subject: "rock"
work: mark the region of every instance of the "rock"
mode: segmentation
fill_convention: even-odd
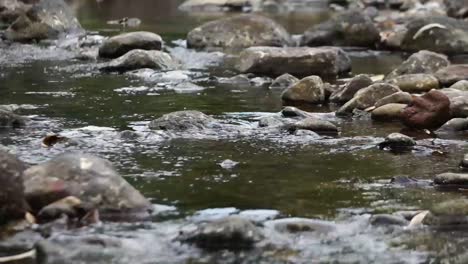
[[[165,71],[174,70],[178,68],[177,64],[169,54],[164,52],[153,50],[149,51],[143,50],[132,50],[124,55],[111,61],[107,63],[103,66],[101,68],[102,71],[116,71],[121,72],[144,68],[150,68]]]
[[[468,130],[468,118],[454,118],[450,120],[438,129],[438,131],[445,131],[458,132]]]
[[[411,55],[410,57],[394,70],[386,76],[386,79],[391,79],[401,75],[422,73],[431,74],[442,68],[447,67],[450,63],[445,55],[440,54],[426,50],[422,50],[418,52]]]
[[[0,149],[0,179],[1,183],[0,188],[0,226],[13,221],[24,219],[27,208],[24,192],[23,182],[22,175],[23,177],[23,172],[26,168],[25,164],[14,156],[5,151]]]
[[[468,91],[468,81],[466,80],[462,80],[460,81],[459,81],[455,83],[451,86],[448,88],[455,89],[462,91]]]
[[[335,78],[338,74],[349,72],[351,68],[351,61],[344,51],[338,48],[330,47],[315,48],[299,47],[284,48],[270,47],[252,47],[241,52],[238,65],[237,66],[238,70],[244,73],[253,73],[263,75],[269,75],[278,76],[287,73],[300,77],[304,77],[312,75],[317,75],[321,77],[331,77]]]
[[[404,226],[408,225],[408,221],[402,217],[397,216],[393,215],[383,214],[379,214],[377,215],[373,215],[370,219],[370,221],[371,225],[378,226]]]
[[[80,218],[84,217],[87,211],[82,203],[80,199],[72,196],[69,196],[54,202],[42,208],[37,215],[37,220],[42,223],[48,222],[53,220],[58,219],[65,215],[69,218]]]
[[[384,105],[389,104],[394,104],[392,103],[401,104],[409,104],[412,102],[413,98],[410,93],[404,92],[399,92],[392,94],[381,99],[376,102],[374,106],[377,108]]]
[[[290,119],[284,118],[280,116],[268,116],[261,118],[259,121],[259,127],[283,127],[292,124],[292,122]]]
[[[387,82],[394,84],[399,87],[402,91],[406,92],[421,93],[427,92],[433,89],[439,89],[439,82],[437,78],[432,75],[428,74],[408,74],[406,75],[402,75],[389,80]]]
[[[162,46],[162,38],[158,35],[154,33],[150,32],[145,32],[141,31],[139,32],[133,32],[121,34],[110,38],[104,41],[104,42],[99,49],[99,56],[103,58],[116,58],[121,56],[130,51],[135,49],[146,50],[161,50]]]
[[[466,0],[445,0],[443,1],[446,7],[447,11],[447,15],[452,17],[459,18],[466,18],[468,15],[468,1]]]
[[[453,54],[468,53],[468,22],[463,21],[443,16],[427,16],[425,17],[419,17],[412,20],[405,26],[409,29],[408,30],[401,44],[401,48],[406,51],[430,50],[436,52],[447,54]]]
[[[442,228],[455,228],[459,227],[465,229],[468,222],[468,199],[462,198],[461,199],[451,200],[440,203],[435,205],[426,216],[423,220],[423,224],[435,227]]]
[[[333,46],[350,46],[371,47],[375,47],[380,40],[380,36],[378,30],[370,18],[366,14],[359,10],[350,10],[337,14],[329,20],[314,26],[306,30],[301,40],[301,45],[306,46],[324,46],[328,45]]]
[[[276,78],[273,82],[269,87],[269,89],[275,90],[278,89],[283,89],[287,88],[292,85],[300,81],[299,80],[299,79],[290,74],[286,73]]]
[[[404,104],[391,103],[379,107],[373,110],[371,114],[371,118],[374,120],[388,121],[391,120],[398,120],[401,118],[401,114],[402,110],[408,105]]]
[[[460,163],[460,167],[465,170],[468,169],[468,154],[465,154],[461,162]]]
[[[462,80],[468,80],[468,64],[461,64],[457,65],[451,65],[441,69],[436,72],[435,75],[439,81],[442,86],[447,87],[448,87]]]
[[[320,234],[325,234],[333,231],[337,228],[334,224],[326,221],[320,220],[301,218],[286,218],[284,219],[280,219],[268,221],[263,224],[267,227],[270,227],[281,233],[297,233],[312,232]]]
[[[316,118],[308,117],[293,124],[291,128],[289,129],[296,130],[308,130],[319,133],[330,133],[335,134],[338,132],[338,128],[332,123],[328,121],[322,120]]]
[[[59,37],[65,34],[82,34],[84,31],[81,26],[70,7],[62,0],[41,0],[24,14],[18,17],[12,25],[7,29],[6,34],[7,39],[14,41],[27,42]]]
[[[177,131],[196,130],[200,130],[208,128],[212,124],[216,123],[216,120],[208,116],[203,113],[196,111],[179,111],[163,115],[163,116],[150,122],[148,126],[151,129],[164,130]]]
[[[18,17],[27,12],[27,10],[31,8],[31,6],[20,1],[16,0],[3,0],[1,1],[0,2],[0,25],[4,24],[8,26],[14,22]]]
[[[27,119],[21,116],[15,114],[9,111],[4,110],[0,109],[0,129],[3,128],[20,128],[26,126]]]
[[[151,203],[147,200],[123,178],[117,173],[110,162],[92,155],[79,153],[67,153],[58,156],[50,161],[31,167],[24,172],[24,181],[26,198],[34,211],[38,211],[45,206],[68,196],[75,196],[84,203],[94,208],[98,208],[103,215],[111,217],[118,216],[132,216],[141,213],[143,216],[151,210]]]
[[[436,90],[432,90],[422,96],[413,98],[413,102],[406,107],[402,112],[402,119],[403,124],[410,128],[419,129],[437,129],[451,119],[450,104],[449,98],[442,93]]]
[[[385,138],[385,140],[378,145],[380,149],[389,149],[393,151],[400,151],[411,150],[414,145],[415,147],[416,143],[412,138],[402,134],[398,133],[392,133]]]
[[[468,117],[468,96],[466,95],[462,95],[452,98],[450,98],[450,105],[452,117],[455,117],[464,118]]]
[[[187,0],[179,6],[179,9],[183,11],[191,11],[189,12],[198,11],[227,11],[225,10],[234,11],[241,11],[245,8],[252,7],[252,0]]]
[[[190,31],[187,36],[187,47],[198,49],[223,48],[239,49],[254,46],[287,46],[291,44],[291,39],[289,33],[280,25],[268,18],[258,15],[249,14],[247,15],[240,15],[232,17],[224,18],[206,23]]]
[[[352,99],[356,93],[360,90],[369,86],[372,85],[373,81],[366,75],[361,74],[352,78],[348,83],[344,85],[344,87],[331,94],[330,99],[331,102],[342,103],[344,103]]]
[[[298,82],[292,85],[285,90],[282,94],[282,99],[285,101],[297,101],[310,103],[315,104],[319,104],[325,101],[325,94],[324,85],[321,78],[317,76],[310,76],[302,79]]]
[[[264,237],[262,233],[251,221],[235,216],[230,216],[221,219],[199,225],[196,230],[193,231],[186,234],[182,233],[179,239],[185,242],[192,243],[200,248],[210,250],[220,250],[224,249],[233,250],[252,249],[257,242],[261,241]]]
[[[352,113],[353,110],[357,108],[362,110],[375,105],[376,102],[381,99],[397,92],[402,92],[397,86],[391,84],[385,83],[376,83],[366,88],[359,90],[352,99],[345,104],[339,109],[337,110],[336,115],[344,115]]]
[[[286,108],[285,106],[281,112],[281,114],[285,117],[301,117],[305,118],[310,117],[312,116],[307,112],[291,106],[287,106]]]
[[[462,173],[444,173],[437,175],[434,179],[434,184],[439,185],[451,185],[468,186],[468,174]]]

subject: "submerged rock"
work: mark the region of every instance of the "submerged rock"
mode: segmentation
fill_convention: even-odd
[[[99,56],[105,58],[116,58],[121,56],[130,51],[135,49],[146,50],[161,50],[162,46],[162,38],[158,35],[151,32],[147,32],[141,31],[139,32],[133,32],[121,34],[110,38],[104,41],[99,50]]]
[[[405,92],[422,93],[427,92],[433,89],[439,89],[439,82],[437,78],[430,74],[409,74],[405,75],[402,75],[389,80],[387,82],[397,85],[401,90]]]
[[[319,133],[331,133],[335,134],[338,132],[338,128],[334,124],[330,122],[325,120],[321,120],[316,118],[309,117],[292,124],[292,125],[290,129],[297,130],[308,130]]]
[[[374,47],[380,40],[380,36],[378,30],[370,18],[366,14],[359,10],[351,10],[337,14],[329,20],[314,26],[306,30],[301,41],[301,45],[310,46],[324,46],[328,45],[335,46],[351,46]]]
[[[0,148],[0,179],[1,183],[0,188],[0,226],[13,221],[24,219],[27,208],[24,191],[23,182],[23,172],[26,168],[25,164],[14,156],[5,151]]]
[[[292,85],[285,90],[282,94],[282,99],[286,101],[298,101],[310,103],[315,104],[319,104],[325,101],[325,94],[324,85],[321,78],[318,76],[310,76],[302,79],[298,82]]]
[[[150,129],[165,130],[175,131],[198,130],[205,129],[216,122],[216,120],[205,114],[201,112],[195,111],[179,111],[166,114],[159,118],[152,121],[148,125]]]
[[[299,79],[288,73],[286,73],[276,78],[269,87],[270,89],[274,90],[279,89],[277,90],[284,89],[285,89],[299,81]]]
[[[422,222],[427,225],[437,228],[452,229],[465,229],[468,224],[468,199],[461,198],[463,199],[450,200],[435,205],[425,217]]]
[[[249,15],[240,15],[232,17],[224,18],[206,23],[190,31],[187,36],[187,47],[199,49],[220,48],[229,48],[236,49],[245,48],[253,46],[287,46],[291,44],[290,35],[282,26],[270,19],[259,15],[247,14]]]
[[[360,109],[362,110],[374,106],[377,101],[385,97],[390,95],[402,91],[396,86],[391,84],[385,83],[376,83],[366,88],[360,90],[356,93],[354,97],[339,109],[337,110],[336,115],[346,115],[351,113],[355,109]]]
[[[417,145],[416,144],[415,140],[410,137],[407,136],[399,133],[392,133],[385,138],[385,140],[378,145],[380,149],[389,149],[393,151],[400,151],[411,150],[413,146]]]
[[[340,89],[331,94],[330,99],[331,102],[342,103],[349,102],[347,101],[351,100],[358,91],[371,85],[372,85],[373,81],[366,75],[361,74],[354,77]]]
[[[386,76],[386,79],[391,79],[401,75],[412,74],[416,74],[421,73],[430,74],[434,73],[440,69],[448,66],[450,63],[445,55],[425,50],[422,50],[413,54],[399,66],[394,70]]]
[[[294,233],[292,234],[298,233],[311,232],[319,234],[324,234],[329,233],[337,229],[333,223],[321,220],[302,218],[283,218],[285,219],[280,219],[268,221],[263,224],[267,227],[271,227],[278,232],[283,233]]]
[[[41,40],[51,38],[56,38],[64,34],[82,34],[84,31],[81,26],[70,7],[62,0],[41,0],[30,9],[15,20],[6,31],[6,37],[10,40],[14,41],[27,42],[35,40]]]
[[[387,121],[392,120],[399,120],[401,117],[402,110],[408,105],[404,104],[391,103],[379,107],[373,110],[371,114],[371,118],[375,120]]]
[[[410,93],[404,92],[398,92],[393,94],[392,94],[381,99],[376,102],[374,106],[377,108],[383,106],[387,104],[409,104],[412,102],[413,98]]]
[[[287,73],[300,77],[315,75],[322,77],[328,77],[335,78],[336,75],[350,71],[351,67],[351,61],[344,51],[338,48],[330,47],[317,48],[297,47],[286,48],[270,47],[253,47],[244,50],[240,55],[239,62],[237,66],[238,70],[244,73],[252,73],[277,76]]]
[[[442,16],[427,16],[413,19],[406,25],[408,30],[402,42],[401,46],[403,50],[410,51],[429,50],[446,54],[459,54],[468,52],[468,22]]]
[[[161,51],[151,50],[152,51],[142,50],[133,50],[126,53],[126,54],[107,63],[103,66],[101,68],[102,71],[116,71],[121,72],[139,69],[144,68],[150,68],[165,71],[174,70],[178,68],[177,64],[169,54]]]
[[[38,211],[45,206],[68,196],[74,196],[94,208],[98,208],[103,214],[110,217],[117,216],[131,216],[134,214],[147,214],[151,208],[151,204],[135,189],[117,173],[110,162],[92,155],[79,153],[66,153],[58,156],[48,162],[31,167],[24,172],[24,177],[25,193],[28,201],[34,211]]]
[[[179,6],[180,10],[193,12],[194,11],[224,11],[228,10],[233,11],[240,11],[246,8],[251,7],[254,1],[250,0],[188,0]]]
[[[18,128],[23,127],[26,125],[27,119],[24,117],[18,115],[6,110],[0,109],[0,129],[3,128]]]
[[[437,129],[451,119],[450,102],[448,97],[441,92],[436,90],[432,90],[420,97],[414,97],[413,102],[406,107],[402,112],[402,121],[407,127],[417,129]]]
[[[457,65],[451,65],[441,69],[436,72],[435,75],[439,81],[444,87],[448,87],[460,81],[464,80],[468,80],[468,64],[461,64]]]
[[[225,218],[219,219],[211,222],[200,224],[195,231],[187,233],[182,233],[179,239],[185,242],[192,243],[200,248],[210,250],[220,250],[224,249],[233,250],[245,250],[252,249],[256,243],[262,240],[264,236],[260,229],[257,227],[250,221],[240,217],[234,216],[230,216]]]
[[[370,221],[371,225],[378,226],[405,226],[409,224],[409,220],[408,222],[405,218],[399,216],[386,214],[379,214],[377,215],[373,215],[370,219]]]

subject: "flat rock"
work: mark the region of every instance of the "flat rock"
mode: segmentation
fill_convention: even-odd
[[[240,55],[239,62],[237,66],[238,70],[244,73],[253,73],[263,75],[279,76],[285,73],[288,73],[298,77],[304,77],[312,75],[317,75],[323,78],[326,77],[334,78],[339,74],[349,72],[351,68],[351,61],[344,51],[338,48],[330,47],[317,48],[297,47],[284,48],[272,47],[253,47],[244,50]]]
[[[145,68],[150,68],[165,71],[174,70],[178,68],[178,65],[169,54],[161,51],[151,50],[152,51],[142,50],[132,50],[122,56],[112,60],[101,67],[101,71],[114,71],[121,72],[128,71]]]
[[[468,187],[468,173],[444,173],[437,175],[434,179],[434,183],[438,185],[467,185]]]
[[[292,129],[299,130],[299,129],[304,130],[308,130],[319,133],[336,133],[338,132],[338,128],[332,123],[328,121],[310,117],[309,117],[295,123],[292,125]]]
[[[151,32],[147,32],[141,31],[139,32],[133,32],[121,34],[110,38],[104,41],[99,50],[99,56],[103,58],[116,58],[121,56],[130,51],[135,49],[146,50],[161,50],[162,46],[162,38],[158,35]]]

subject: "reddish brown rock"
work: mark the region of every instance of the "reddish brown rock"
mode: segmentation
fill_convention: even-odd
[[[403,109],[401,119],[406,126],[416,129],[426,129],[435,130],[451,119],[450,106],[449,98],[441,92],[434,90],[432,90],[422,96],[413,98],[413,102]]]

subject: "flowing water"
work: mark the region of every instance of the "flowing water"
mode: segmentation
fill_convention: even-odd
[[[76,60],[73,52],[63,48],[21,45],[0,50],[0,105],[14,105],[16,112],[31,117],[31,125],[25,129],[0,131],[0,143],[28,162],[34,164],[47,160],[62,152],[80,150],[108,158],[115,164],[121,174],[155,204],[157,211],[152,221],[141,223],[109,223],[58,234],[52,239],[53,247],[66,253],[67,263],[200,263],[405,263],[438,262],[451,257],[463,264],[467,236],[421,230],[390,229],[369,227],[368,220],[372,214],[431,208],[434,203],[462,195],[437,191],[429,184],[435,174],[456,170],[460,159],[467,150],[466,135],[441,134],[437,139],[420,139],[420,146],[410,153],[396,154],[380,150],[375,146],[388,134],[403,129],[399,123],[378,123],[365,118],[340,119],[329,113],[334,106],[323,106],[313,110],[339,125],[341,133],[336,137],[298,136],[265,131],[258,128],[258,118],[275,114],[283,108],[279,92],[267,89],[268,85],[237,85],[219,81],[237,74],[230,65],[233,54],[198,52],[185,49],[183,41],[187,32],[202,22],[224,15],[214,14],[184,13],[176,10],[181,1],[153,0],[105,0],[98,3],[94,1],[76,1],[73,6],[83,27],[103,35],[113,35],[127,29],[109,25],[105,21],[127,17],[139,17],[143,22],[139,30],[154,31],[162,36],[169,52],[183,62],[185,70],[162,74],[150,71],[139,71],[123,75],[99,73],[94,62]],[[336,224],[337,230],[325,236],[305,235],[270,238],[279,249],[268,251],[206,253],[173,240],[180,228],[192,222],[238,213],[258,218],[302,217],[325,220]],[[147,131],[146,124],[161,115],[178,110],[198,110],[220,119],[234,129],[202,132],[198,134],[170,134]],[[384,74],[403,61],[405,54],[367,51],[352,51],[353,74],[363,73]],[[330,16],[325,9],[316,8],[277,15],[268,13],[295,35]],[[47,149],[40,146],[42,138],[52,132],[68,137],[70,142]],[[405,176],[420,180],[416,186],[389,184],[392,177]],[[121,135],[124,130],[135,130],[135,138]],[[106,242],[91,243],[95,238]],[[56,263],[64,261],[57,256]]]

